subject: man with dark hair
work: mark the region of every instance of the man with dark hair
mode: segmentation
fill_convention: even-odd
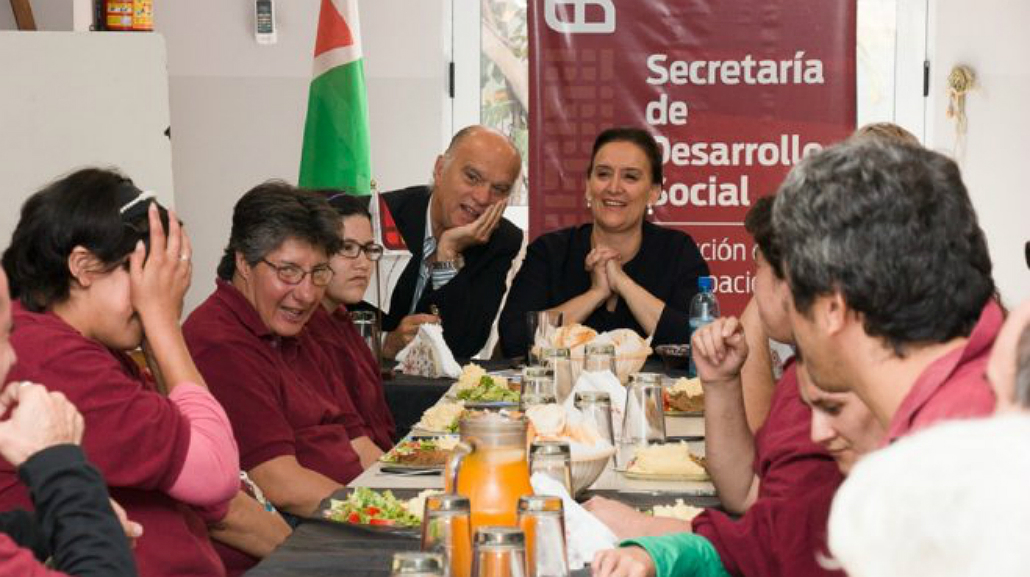
[[[790,313],[794,334],[815,382],[828,391],[855,391],[888,430],[889,441],[943,419],[984,415],[994,410],[994,395],[983,376],[990,348],[1001,325],[1003,311],[993,298],[995,288],[985,239],[956,163],[935,152],[894,142],[860,139],[837,145],[810,156],[793,169],[781,187],[774,208],[774,225],[781,242],[785,268],[793,299]]]
[[[342,248],[338,217],[322,196],[279,182],[267,182],[247,192],[235,205],[229,242],[219,267],[216,291],[189,316],[183,331],[192,355],[206,382],[229,416],[240,451],[240,463],[268,499],[282,511],[299,516],[311,515],[323,499],[346,484],[383,453],[370,441],[370,431],[355,408],[341,376],[305,326],[321,302],[333,274],[328,259]]]
[[[388,331],[383,348],[385,357],[393,358],[417,333],[420,323],[441,322],[445,341],[456,356],[467,358],[479,352],[486,342],[505,291],[507,274],[521,247],[522,231],[502,217],[508,198],[515,187],[521,168],[520,154],[505,136],[484,126],[469,126],[456,133],[447,150],[435,160],[432,187],[418,186],[384,194],[384,198],[413,257],[392,291],[389,314],[383,318],[383,330]]]

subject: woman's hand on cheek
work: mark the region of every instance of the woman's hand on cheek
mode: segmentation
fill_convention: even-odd
[[[138,312],[145,325],[150,321],[164,318],[178,323],[182,310],[183,298],[191,280],[190,242],[178,222],[173,211],[169,211],[169,229],[166,237],[156,204],[151,204],[148,213],[150,233],[150,253],[146,254],[144,245],[141,240],[130,257],[131,298],[134,309]]]

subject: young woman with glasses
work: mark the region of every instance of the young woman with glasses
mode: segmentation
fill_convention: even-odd
[[[356,407],[371,430],[372,438],[381,449],[387,450],[393,445],[396,427],[385,397],[378,361],[355,326],[348,307],[361,303],[371,278],[375,264],[383,255],[383,247],[374,242],[370,214],[361,199],[335,191],[321,191],[328,194],[329,204],[338,212],[343,248],[329,259],[334,275],[326,290],[320,309],[314,312],[308,324],[308,331],[318,341],[345,379]]]

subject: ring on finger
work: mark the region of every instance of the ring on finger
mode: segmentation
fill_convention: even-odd
[[[190,256],[187,254],[180,254],[179,256],[179,260],[182,261],[188,261],[190,260]]]

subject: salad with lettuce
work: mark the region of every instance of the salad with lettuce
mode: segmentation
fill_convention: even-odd
[[[418,527],[421,523],[421,518],[409,512],[406,506],[406,501],[398,499],[391,491],[387,490],[380,492],[364,487],[356,487],[344,500],[330,499],[330,507],[326,513],[326,517],[334,521],[355,524],[406,527]]]
[[[481,377],[477,386],[470,388],[463,389],[456,394],[457,398],[462,401],[481,402],[504,402],[519,403],[520,393],[509,388],[506,380],[502,379],[495,379],[488,375],[485,375]]]

